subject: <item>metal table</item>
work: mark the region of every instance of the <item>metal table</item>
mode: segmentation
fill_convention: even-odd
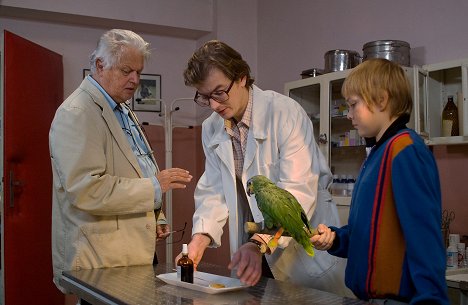
[[[448,288],[450,303],[456,305],[468,305],[468,268],[461,268],[459,269],[448,269],[446,273],[446,279]]]
[[[166,304],[277,304],[285,305],[290,304],[369,304],[360,300],[341,297],[337,295],[272,279],[262,278],[257,285],[242,290],[217,294],[214,295],[170,285],[156,278],[158,274],[174,272],[174,264],[161,264],[153,265],[69,271],[63,273],[62,286],[75,294],[81,299],[85,300],[94,305],[130,305],[137,304],[141,305]],[[231,271],[223,267],[201,263],[197,270],[219,275],[230,276]]]

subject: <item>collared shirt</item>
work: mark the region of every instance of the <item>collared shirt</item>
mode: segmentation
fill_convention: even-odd
[[[240,122],[236,122],[235,119],[225,120],[225,128],[227,133],[231,136],[233,148],[235,168],[236,177],[241,178],[242,174],[245,152],[248,134],[252,115],[252,105],[253,101],[252,94],[252,90],[250,90],[248,103],[246,109]]]
[[[253,221],[253,217],[250,208],[245,189],[242,183],[242,176],[247,140],[252,118],[253,96],[253,90],[251,89],[249,93],[249,100],[246,109],[240,122],[237,122],[233,119],[225,120],[225,130],[231,137],[233,150],[236,178],[236,183],[237,197],[240,219],[238,226],[239,232],[244,232],[244,223],[248,221]],[[268,243],[272,236],[265,234],[255,234],[254,239]],[[241,241],[242,244],[247,242],[251,236],[244,234]],[[274,252],[277,247],[269,247],[270,254]]]
[[[91,83],[97,87],[104,96],[109,105],[113,111],[123,131],[126,136],[132,150],[135,155],[145,178],[150,178],[155,190],[155,209],[160,209],[162,202],[162,193],[160,184],[155,175],[157,169],[152,157],[153,152],[150,147],[147,146],[143,138],[144,136],[139,130],[136,123],[129,114],[130,110],[127,106],[122,104],[120,105],[115,102],[99,83],[94,80],[89,74],[87,78]]]
[[[245,189],[242,182],[242,175],[247,139],[252,116],[253,92],[254,91],[250,90],[248,103],[246,109],[240,122],[236,122],[236,120],[232,118],[229,120],[225,120],[225,130],[231,138],[234,158],[236,180],[236,184],[238,207],[238,212],[240,219],[238,223],[238,228],[239,232],[243,232],[244,223],[248,221],[253,221],[253,217],[249,205],[246,195]],[[243,234],[241,242],[242,244],[248,241],[250,237],[248,234]]]

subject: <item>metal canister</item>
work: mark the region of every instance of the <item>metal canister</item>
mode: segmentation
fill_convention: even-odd
[[[379,40],[366,43],[363,46],[363,61],[372,58],[384,58],[388,60],[392,61],[404,66],[410,66],[410,44],[407,42],[399,40]]]
[[[361,57],[357,51],[335,49],[337,50],[330,50],[326,52],[324,56],[325,62],[325,72],[332,72],[341,71],[352,68],[358,65],[361,61]]]

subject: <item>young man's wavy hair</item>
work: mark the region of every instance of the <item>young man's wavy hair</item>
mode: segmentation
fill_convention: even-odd
[[[223,42],[216,40],[212,40],[207,42],[195,52],[189,60],[186,68],[184,72],[184,81],[187,86],[193,86],[198,85],[205,81],[208,75],[213,68],[217,68],[227,76],[231,80],[236,81],[246,76],[246,87],[251,87],[254,81],[250,74],[250,67],[238,52]]]

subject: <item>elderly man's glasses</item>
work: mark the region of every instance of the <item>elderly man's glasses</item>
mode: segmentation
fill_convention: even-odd
[[[228,100],[229,98],[229,93],[234,83],[233,79],[229,86],[226,90],[218,90],[214,91],[208,95],[205,95],[201,94],[197,91],[195,95],[194,100],[198,105],[204,107],[208,107],[210,104],[210,99],[212,99],[218,102],[218,103],[222,103]]]
[[[173,235],[173,241],[170,243],[167,244],[175,244],[181,242],[184,236],[187,224],[187,222],[185,222],[183,228],[176,230],[174,230],[170,232],[169,233]],[[163,245],[166,243],[157,243],[157,245]]]

